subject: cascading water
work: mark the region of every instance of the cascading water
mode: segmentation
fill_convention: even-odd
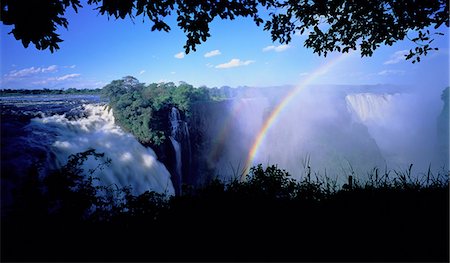
[[[177,193],[181,193],[181,189],[182,173],[182,168],[181,151],[181,147],[179,142],[172,136],[169,137],[172,144],[175,152],[176,172],[176,191]]]
[[[104,160],[96,160],[90,157],[83,165],[84,172],[95,169],[108,158],[112,161],[101,170],[97,169],[93,176],[99,178],[98,184],[109,186],[114,185],[118,187],[131,187],[132,194],[138,195],[146,191],[153,191],[174,195],[174,189],[170,178],[170,174],[164,165],[158,161],[154,151],[150,148],[142,146],[131,134],[125,132],[115,124],[112,111],[104,105],[97,105],[89,104],[84,106],[84,116],[77,118],[69,117],[65,114],[33,119],[27,128],[31,130],[35,138],[54,136],[49,150],[51,154],[48,159],[50,168],[58,168],[66,163],[69,155],[85,151],[89,149],[94,149],[99,153],[104,153]]]
[[[190,136],[187,122],[182,122],[184,123],[183,128],[184,126],[184,132],[186,136],[187,142],[188,154],[189,166],[191,166],[192,160],[192,154],[191,149]]]
[[[191,159],[191,151],[189,133],[188,127],[186,122],[181,119],[179,110],[175,107],[172,107],[169,114],[169,118],[171,125],[171,134],[169,137],[175,152],[175,166],[176,178],[175,189],[177,194],[181,194],[181,189],[183,181],[183,151],[188,150],[189,163]],[[183,143],[187,143],[186,148],[187,149],[183,149]]]
[[[391,102],[394,95],[385,94],[360,93],[356,94],[350,94],[345,97],[349,110],[355,114],[357,118],[363,122],[367,122],[374,121],[379,122],[384,120],[388,117],[391,106]]]

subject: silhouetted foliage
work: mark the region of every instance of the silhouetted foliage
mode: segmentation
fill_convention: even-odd
[[[49,210],[50,215],[54,213],[67,219],[79,220],[83,217],[88,216],[92,209],[100,205],[100,200],[97,196],[97,192],[100,188],[94,186],[93,182],[95,178],[91,175],[95,174],[96,169],[85,172],[81,165],[91,156],[96,159],[104,157],[104,153],[98,153],[91,149],[86,151],[69,156],[67,164],[61,168],[51,172],[44,178],[45,196],[48,200]],[[111,161],[107,160],[100,166],[96,168],[100,169]]]
[[[265,168],[260,165],[252,168],[244,181],[235,180],[228,183],[214,180],[200,188],[187,187],[182,196],[168,196],[148,191],[138,196],[133,196],[129,188],[94,186],[96,170],[84,171],[81,166],[89,158],[103,158],[103,154],[89,150],[69,157],[68,163],[60,169],[49,174],[42,182],[44,191],[35,191],[40,184],[34,175],[25,190],[30,199],[28,210],[22,210],[8,216],[2,215],[2,260],[53,261],[84,260],[177,261],[229,261],[233,260],[246,261],[419,261],[448,261],[448,221],[448,173],[433,175],[430,170],[417,180],[411,177],[412,165],[405,171],[396,172],[372,170],[366,182],[354,181],[354,187],[346,189],[338,187],[326,178],[317,177],[313,180],[309,169],[300,180],[293,180],[287,172],[272,165]]]
[[[344,1],[340,0],[326,1],[298,1],[289,0],[285,1],[275,1],[274,5],[276,9],[270,13],[271,20],[267,21],[264,28],[271,31],[272,39],[288,43],[294,33],[309,33],[304,46],[312,49],[316,53],[325,55],[329,52],[335,51],[344,53],[359,49],[362,56],[371,56],[376,49],[382,45],[391,45],[400,40],[407,38],[417,45],[406,57],[406,59],[414,58],[413,62],[419,62],[422,55],[427,55],[428,51],[435,49],[430,46],[434,39],[434,35],[443,35],[439,32],[431,32],[425,28],[433,26],[435,30],[443,24],[449,28],[449,5],[447,0],[429,1],[416,1],[412,0],[398,1],[387,0],[379,1]],[[418,34],[411,37],[412,31]]]
[[[432,26],[436,29],[442,25],[449,26],[449,6],[447,0],[439,0],[417,1],[413,0],[397,1],[388,0],[378,1],[349,1],[341,0],[319,1],[270,0],[208,1],[193,1],[171,0],[167,1],[133,0],[110,1],[90,0],[86,4],[96,7],[100,14],[118,19],[142,17],[147,17],[151,24],[151,30],[168,31],[172,28],[164,21],[168,16],[175,15],[177,19],[177,26],[185,32],[187,39],[184,49],[186,53],[196,50],[196,46],[210,38],[209,24],[216,18],[233,20],[237,17],[251,17],[258,26],[264,23],[264,30],[270,31],[273,41],[277,40],[282,43],[290,43],[292,34],[310,32],[304,44],[316,53],[326,55],[330,51],[347,52],[359,48],[362,56],[371,56],[374,50],[381,45],[391,45],[408,37],[416,45],[405,58],[414,58],[413,62],[419,61],[421,56],[436,48],[430,46],[436,34],[443,34],[439,32],[430,32],[427,28]],[[81,6],[79,0],[47,0],[43,1],[5,0],[1,2],[1,21],[6,25],[15,25],[11,33],[27,47],[31,41],[38,49],[50,48],[51,52],[59,48],[58,43],[62,41],[56,33],[58,25],[67,28],[68,22],[64,16],[66,9],[71,6],[76,12]],[[407,36],[411,31],[416,32],[417,36]]]
[[[56,32],[59,26],[66,28],[68,27],[68,21],[64,16],[66,9],[70,6],[76,11],[81,7],[80,0],[65,0],[57,1],[51,0],[37,1],[15,0],[5,0],[1,2],[1,13],[0,18],[4,25],[14,25],[13,29],[10,33],[18,40],[22,41],[23,46],[27,48],[31,41],[37,49],[46,50],[48,47],[52,53],[55,50],[60,49],[58,43],[63,41]]]

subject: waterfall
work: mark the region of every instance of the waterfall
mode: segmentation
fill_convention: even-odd
[[[95,177],[99,178],[97,182],[101,185],[123,187],[130,186],[133,194],[138,195],[146,191],[153,191],[174,195],[174,188],[170,178],[170,174],[164,165],[157,160],[157,156],[151,148],[142,146],[136,138],[130,134],[125,132],[115,123],[112,111],[106,105],[95,105],[89,104],[82,107],[83,117],[69,117],[69,114],[55,115],[39,118],[34,118],[27,127],[32,133],[33,141],[48,149],[51,155],[48,159],[50,168],[58,168],[65,164],[69,155],[85,151],[89,149],[94,149],[99,153],[105,153],[104,160],[96,160],[90,157],[83,165],[83,171],[96,170]],[[110,159],[111,163],[107,166],[101,166],[106,159]],[[102,169],[96,169],[100,165]]]
[[[174,107],[173,106],[169,115],[169,119],[171,123],[171,136],[175,137],[176,136],[179,129],[180,118],[180,114],[177,108]]]
[[[190,140],[190,136],[187,122],[184,122],[184,126],[183,124],[185,134],[187,138],[188,158],[189,156],[189,167],[191,166],[192,160],[191,144]]]
[[[387,94],[358,93],[360,94],[350,94],[345,97],[347,103],[348,109],[355,114],[358,119],[362,122],[368,122],[372,121],[379,122],[385,120],[389,113],[393,95]]]
[[[181,147],[179,142],[172,136],[169,136],[170,140],[174,148],[175,153],[176,169],[176,180],[177,184],[176,187],[177,193],[181,193],[181,189],[182,173],[182,168],[181,151]]]
[[[176,187],[176,193],[181,195],[181,189],[183,181],[183,152],[187,151],[189,166],[191,161],[191,148],[190,144],[189,131],[187,123],[181,119],[179,110],[173,106],[169,114],[169,118],[171,126],[171,134],[169,137],[175,152],[175,159]]]

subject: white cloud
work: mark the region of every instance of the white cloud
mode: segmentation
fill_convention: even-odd
[[[184,52],[180,52],[174,55],[174,57],[178,59],[183,59],[185,57],[185,53]]]
[[[28,68],[20,70],[14,70],[9,72],[6,76],[8,77],[15,78],[19,78],[29,76],[41,72],[41,68],[29,67],[31,68]]]
[[[403,70],[383,70],[379,72],[376,74],[382,76],[393,75],[402,75],[406,72]]]
[[[32,67],[19,70],[13,70],[6,74],[5,77],[10,78],[22,78],[41,73],[52,73],[57,72],[59,66],[55,65],[50,65],[52,66],[44,67]]]
[[[390,57],[391,58],[383,63],[384,64],[386,65],[391,64],[396,64],[400,62],[405,60],[405,55],[406,55],[410,52],[407,50],[401,50],[396,52]]]
[[[69,66],[65,66],[65,68],[68,68],[73,69],[77,66],[75,65],[71,65]]]
[[[268,46],[263,48],[262,51],[264,52],[273,51],[278,52],[282,52],[288,49],[289,47],[290,49],[290,46],[286,44],[283,44],[281,45],[276,46],[272,45]]]
[[[147,71],[145,70],[141,70],[139,73],[139,75],[141,75],[145,73]]]
[[[75,74],[69,74],[59,77],[55,78],[56,81],[63,81],[74,78],[78,77],[82,74],[78,74],[74,73]]]
[[[241,66],[245,66],[251,64],[255,62],[254,60],[250,60],[242,61],[239,59],[233,58],[235,59],[231,59],[229,62],[217,65],[215,68],[223,69],[237,67]]]
[[[0,87],[14,89],[39,89],[44,88],[55,89],[78,88],[99,88],[107,84],[95,79],[84,79],[81,74],[76,73],[60,74],[53,74],[61,69],[68,70],[68,66],[59,66],[53,65],[46,67],[32,67],[9,72],[9,73],[3,75],[0,81]]]
[[[76,78],[82,75],[80,74],[75,73],[73,74],[69,74],[58,77],[52,77],[44,79],[42,79],[31,82],[31,84],[36,85],[46,85],[55,84]]]
[[[309,75],[309,73],[307,72],[303,72],[299,74],[302,78],[303,77]]]
[[[221,54],[220,50],[212,50],[212,51],[205,53],[204,56],[205,57],[207,58],[219,55],[221,55]]]
[[[58,68],[58,66],[56,65],[52,65],[46,68],[41,68],[41,72],[44,73],[50,73],[57,72]]]

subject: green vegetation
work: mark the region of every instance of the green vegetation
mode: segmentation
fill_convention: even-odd
[[[186,83],[182,83],[177,86],[173,82],[146,85],[140,82],[134,77],[128,76],[118,80],[113,81],[102,89],[102,94],[109,99],[109,104],[113,110],[116,121],[121,127],[130,132],[137,137],[140,142],[155,145],[160,145],[169,135],[169,129],[167,121],[167,117],[172,107],[178,108],[184,116],[189,116],[192,105],[199,101],[206,101],[210,100],[209,94],[207,88],[196,88]]]
[[[7,96],[13,96],[36,95],[98,95],[101,93],[101,89],[80,89],[70,88],[65,90],[61,89],[24,89],[20,90],[6,89],[1,89],[0,92],[0,96],[4,97]]]
[[[245,182],[236,180],[226,183],[216,179],[200,188],[186,188],[182,196],[167,196],[153,192],[147,192],[134,197],[127,188],[120,189],[114,186],[94,186],[96,172],[109,163],[108,159],[95,170],[83,171],[82,164],[89,158],[103,158],[102,154],[89,150],[82,153],[70,156],[67,165],[49,174],[45,180],[39,181],[38,176],[30,176],[31,183],[18,195],[21,205],[10,210],[8,215],[2,218],[2,243],[2,260],[59,261],[100,259],[104,260],[161,261],[199,260],[314,261],[448,261],[448,225],[449,186],[448,173],[434,175],[429,171],[420,178],[414,180],[411,175],[412,165],[405,171],[396,172],[372,170],[367,181],[351,180],[344,188],[337,185],[336,181],[329,178],[316,176],[308,169],[300,181],[293,180],[287,172],[273,165],[264,168],[260,165],[252,168]]]

